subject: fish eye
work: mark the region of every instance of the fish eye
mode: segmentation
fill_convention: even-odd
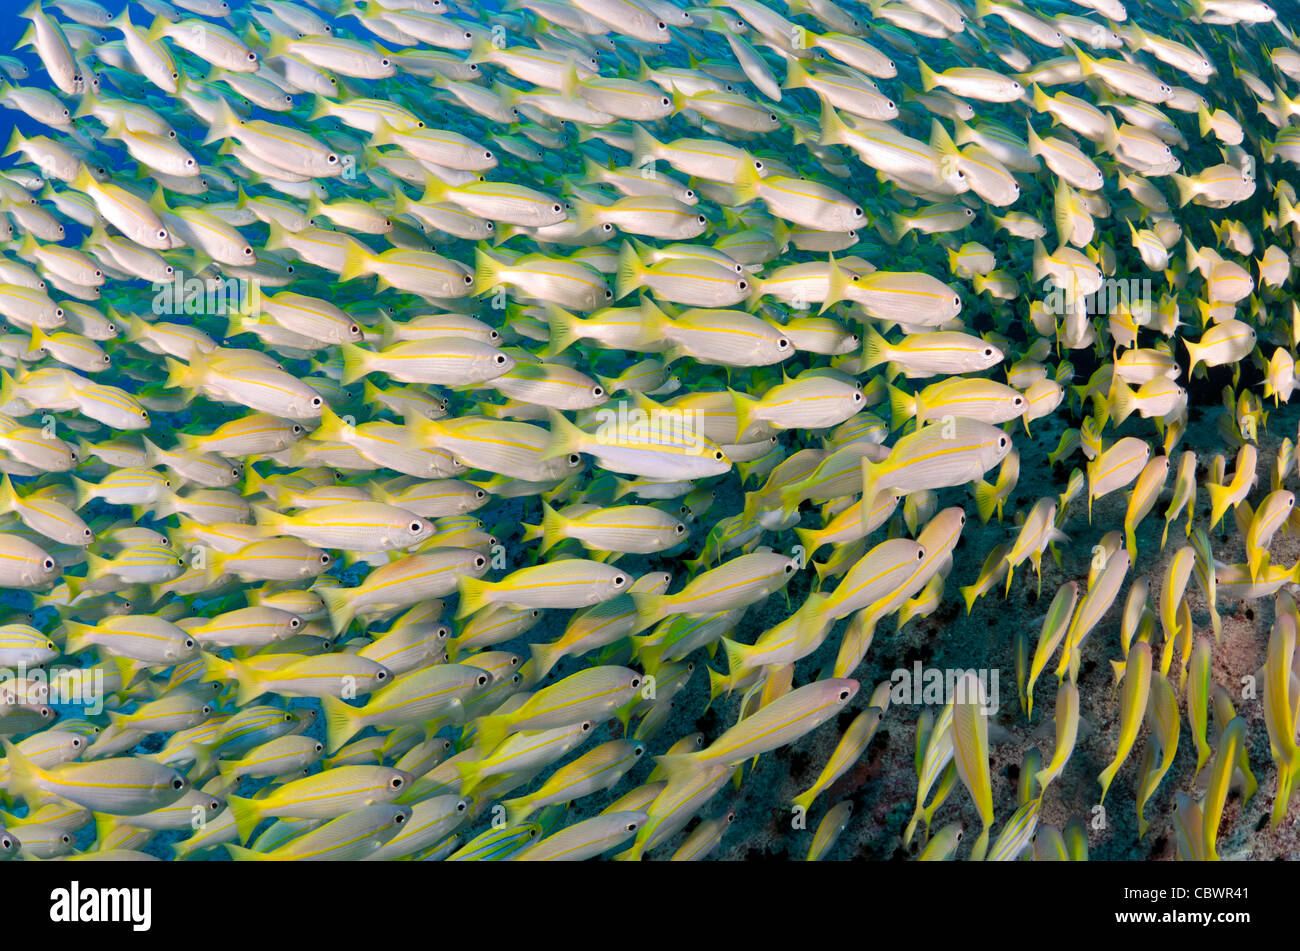
[[[315,752],[319,753],[325,751],[322,743],[316,743],[314,748]]]
[[[778,116],[774,113],[769,113],[769,121],[774,122],[778,122]]]
[[[55,567],[55,563],[53,559],[48,557],[42,561],[42,565],[45,570],[53,570]]]
[[[580,463],[581,459],[579,455],[575,453],[568,455],[567,460],[568,464],[572,466],[576,466]]]
[[[620,574],[614,577],[612,581],[613,586],[617,587],[621,587],[625,584],[627,580],[625,576]]]
[[[850,697],[850,692],[847,688],[840,690],[838,697],[839,701],[842,702],[846,701]]]
[[[320,397],[313,397],[311,401],[311,406],[318,407],[322,405],[322,401]]]
[[[657,21],[656,27],[658,31],[662,32],[667,30],[667,24],[662,21]]]
[[[250,62],[257,62],[258,57],[256,52],[250,51],[246,59]]]
[[[504,365],[506,361],[506,356],[503,354],[498,354],[495,358],[494,362],[498,365]]]
[[[481,687],[486,685],[489,679],[486,674],[480,674],[476,679],[476,684]]]
[[[388,58],[381,58],[381,66],[386,67],[390,66],[392,64]]]
[[[557,203],[552,206],[552,211],[558,213],[564,211],[561,205]]]
[[[171,73],[171,77],[174,81],[175,80],[179,78],[179,74],[177,72],[173,72]]]
[[[338,163],[338,156],[333,153],[329,153],[326,158],[326,163],[332,165]]]
[[[176,790],[180,790],[184,788],[185,782],[182,778],[177,777],[172,780],[171,784],[172,788]]]
[[[862,393],[859,391],[854,391],[853,398],[854,402],[861,402],[864,398]]]
[[[743,291],[748,289],[748,282],[742,280],[738,282],[738,288]]]
[[[777,343],[778,349],[784,350],[789,348],[790,344],[788,339],[784,338],[780,338]]]
[[[328,553],[324,553],[319,557],[319,562],[323,565],[327,565],[331,562],[331,557]]]
[[[166,229],[160,229],[157,233],[157,239],[164,240],[168,238],[168,233]]]
[[[998,442],[999,448],[1005,448],[1007,444],[1007,438],[1004,436],[1000,436]]]
[[[482,568],[486,563],[486,559],[482,556],[477,556],[475,560],[475,567]]]
[[[661,99],[661,105],[666,106],[671,106],[671,100],[665,97]]]
[[[724,454],[720,451],[715,451],[714,456],[715,460],[720,461],[724,460]]]
[[[386,680],[388,675],[386,670],[380,670],[375,673],[375,680],[380,681]]]
[[[592,392],[594,396],[599,397],[604,395],[604,391],[601,386],[597,385],[592,388]]]
[[[685,533],[685,526],[680,523],[675,526],[674,533],[679,535]]]
[[[417,521],[411,523],[410,527],[410,531],[414,533],[418,533],[422,528],[422,524]]]
[[[55,317],[61,318],[65,316],[65,311],[61,308],[56,308],[55,313]]]
[[[391,789],[400,789],[403,784],[403,779],[399,776],[395,776],[391,778],[389,785]]]

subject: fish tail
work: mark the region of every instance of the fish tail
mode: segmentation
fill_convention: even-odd
[[[580,199],[573,199],[572,203],[575,216],[575,225],[578,233],[584,233],[590,230],[599,223],[599,214],[603,206],[593,202]]]
[[[1040,113],[1048,112],[1050,100],[1037,83],[1033,83],[1033,105],[1036,111]]]
[[[629,242],[624,242],[619,251],[616,276],[615,299],[622,299],[644,284],[645,267]]]
[[[1210,483],[1206,487],[1211,503],[1211,520],[1210,531],[1214,529],[1226,513],[1231,504],[1229,487]]]
[[[346,386],[365,376],[370,372],[368,363],[372,353],[354,344],[346,343],[340,344],[342,355],[342,373],[341,382]]]
[[[479,295],[486,293],[502,283],[501,276],[502,264],[498,261],[485,253],[481,248],[475,248],[475,273],[472,294]]]
[[[1198,104],[1197,112],[1199,125],[1199,133],[1203,138],[1208,137],[1213,128],[1212,119],[1211,114],[1203,101]]]
[[[321,596],[330,618],[332,631],[337,636],[347,629],[355,616],[354,593],[352,589],[339,587],[325,587],[317,589],[317,593]]]
[[[458,583],[460,601],[455,618],[460,619],[469,616],[486,607],[490,604],[489,595],[492,589],[492,583],[481,579],[471,577],[467,575],[460,575]]]
[[[633,591],[631,595],[635,603],[637,616],[636,620],[637,630],[643,630],[654,625],[667,615],[667,609],[670,603],[669,596],[652,594]]]
[[[826,99],[822,97],[822,107],[819,128],[821,145],[843,144],[848,130],[846,125]]]
[[[1137,401],[1135,391],[1126,385],[1123,380],[1114,376],[1110,395],[1111,411],[1117,426],[1121,425],[1135,410]]]
[[[39,782],[41,770],[34,764],[9,740],[0,741],[3,746],[9,771],[7,790],[12,797],[24,799],[31,807],[41,796]]]
[[[475,722],[475,741],[480,744],[486,749],[495,749],[506,738],[510,724],[509,716],[502,714],[492,714],[478,718]]]
[[[332,695],[325,695],[320,699],[326,723],[326,752],[332,755],[357,733],[361,726],[358,722],[358,710]]]
[[[737,418],[737,438],[741,440],[753,423],[753,414],[761,404],[760,400],[739,391],[729,390]]]
[[[529,646],[536,670],[533,678],[534,682],[539,681],[548,674],[565,654],[564,649],[555,643],[545,643],[543,644],[530,644]]]
[[[95,628],[91,625],[65,619],[62,624],[66,633],[65,653],[70,656],[80,652],[91,646],[89,639]]]
[[[345,442],[348,436],[351,427],[327,406],[322,406],[321,420],[318,426],[311,434],[312,439],[324,442]]]
[[[482,771],[484,767],[481,762],[470,762],[466,763],[457,763],[456,768],[461,780],[459,794],[463,796],[469,796],[474,789],[479,785]]]
[[[864,526],[870,523],[871,508],[874,503],[879,467],[864,456],[861,461],[862,484],[861,515],[861,521]]]
[[[889,396],[891,411],[891,429],[896,430],[903,426],[908,420],[914,417],[918,417],[918,423],[922,422],[918,416],[920,406],[916,396],[905,392],[895,387],[891,384],[885,384]]]
[[[716,671],[711,667],[707,667],[709,683],[709,700],[706,708],[718,697],[730,692],[734,680],[733,676]]]
[[[550,422],[550,439],[541,457],[541,461],[581,452],[585,443],[587,434],[556,409],[552,408],[547,411]]]
[[[25,140],[20,130],[15,127],[9,139],[6,147],[2,155],[7,156],[17,153],[20,149]]]
[[[805,88],[811,75],[800,66],[796,58],[790,57],[788,61],[786,76],[781,88],[786,89]]]
[[[632,131],[634,163],[637,167],[647,166],[655,161],[662,150],[662,144],[658,141],[642,126],[637,124]]]
[[[733,185],[736,203],[740,205],[748,204],[756,200],[759,196],[759,188],[761,181],[758,171],[752,162],[741,159],[736,162],[735,167]]]
[[[0,481],[0,513],[8,513],[13,511],[19,507],[20,500],[15,491],[9,475],[5,473]]]
[[[930,92],[938,85],[937,80],[937,74],[921,60],[918,58],[917,63],[920,75],[923,91]]]
[[[828,255],[829,266],[828,275],[828,287],[826,296],[819,310],[819,314],[824,312],[835,304],[844,299],[851,282],[857,278],[838,265],[834,260],[833,255]],[[759,294],[760,282],[755,278],[755,294]]]
[[[287,516],[266,506],[258,505],[252,505],[251,510],[256,526],[263,531],[263,537],[274,537],[288,521]]]
[[[541,530],[542,544],[538,554],[543,554],[550,549],[562,543],[566,538],[565,529],[569,521],[555,511],[547,502],[543,501],[543,520]]]
[[[804,554],[805,558],[811,559],[822,544],[818,529],[795,527],[794,531],[804,549]]]
[[[345,282],[369,273],[371,260],[375,257],[364,245],[356,241],[347,242],[345,249],[344,263],[339,275],[339,280]]]
[[[237,832],[240,842],[249,840],[261,820],[261,812],[258,802],[247,798],[231,795],[226,801],[236,822]]]
[[[202,142],[205,146],[231,137],[241,124],[241,121],[228,102],[222,97],[218,96],[215,114],[206,136]]]
[[[506,809],[506,821],[508,826],[516,826],[524,823],[535,810],[529,795],[512,799],[499,803]]]
[[[992,516],[997,505],[998,499],[996,486],[979,479],[973,490],[978,515],[982,524],[987,524]]]
[[[581,320],[574,314],[554,304],[546,304],[545,313],[550,334],[546,355],[551,358],[562,352],[579,339]]]
[[[1178,199],[1180,207],[1184,206],[1190,202],[1195,194],[1195,182],[1189,177],[1174,172],[1171,176],[1173,180],[1178,193]]]
[[[237,682],[237,693],[236,704],[241,707],[250,703],[267,690],[261,683],[255,670],[239,659],[232,659],[228,664],[228,670]]]

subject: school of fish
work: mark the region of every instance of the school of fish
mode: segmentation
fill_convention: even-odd
[[[1300,39],[1262,0],[870,0],[707,0],[509,0],[498,10],[471,0],[141,0],[111,11],[94,0],[34,0],[1,61],[0,103],[15,126],[0,171],[0,588],[1,858],[558,860],[716,857],[776,815],[801,858],[847,857],[867,814],[852,815],[873,739],[906,749],[915,799],[889,834],[918,859],[1083,859],[1098,841],[1089,807],[1122,786],[1185,859],[1218,858],[1232,789],[1248,803],[1265,780],[1275,826],[1285,821],[1300,765],[1300,564],[1273,563],[1281,540],[1298,533],[1296,444],[1269,432],[1268,413],[1296,391]],[[1033,627],[988,612],[993,663],[1015,673],[1017,709],[994,716],[972,668],[922,711],[891,710],[894,683],[862,684],[883,644],[1005,598]],[[1274,616],[1249,699],[1224,671],[1222,614],[1248,604]],[[758,761],[799,749],[819,772],[811,786],[747,818],[736,796]],[[1077,753],[1082,707],[1104,710],[1108,763],[1098,776]],[[1007,795],[997,744],[1041,724]],[[1066,775],[1091,789],[1066,822],[1039,820]],[[1205,413],[1215,452],[1198,457],[1183,438]],[[1000,542],[956,552],[973,528]],[[1056,486],[1036,501],[1015,489]]]

